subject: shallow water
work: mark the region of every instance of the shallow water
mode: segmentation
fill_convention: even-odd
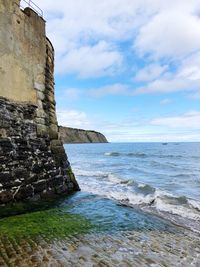
[[[200,217],[200,143],[170,143],[166,144],[158,143],[113,143],[108,144],[90,144],[66,145],[65,147],[77,179],[83,192],[94,194],[101,197],[113,199],[124,205],[137,207],[148,212],[157,214],[162,217],[186,226],[191,228],[196,231],[200,231],[199,223]]]
[[[52,227],[58,234],[55,238],[48,239],[47,224],[45,231],[41,230],[37,235],[32,236],[15,236],[11,238],[0,233],[0,266],[23,267],[31,266],[44,267],[126,267],[139,266],[137,267],[158,266],[162,267],[171,266],[178,266],[183,267],[196,266],[200,266],[200,239],[196,234],[184,228],[175,226],[169,222],[155,216],[147,214],[134,208],[120,206],[117,202],[97,196],[81,192],[74,195],[64,200],[59,206],[59,211],[69,213],[82,214],[92,222],[95,227],[87,233],[82,232],[74,233],[73,222],[67,229],[68,235],[59,237],[59,232],[63,233],[62,229],[68,225],[67,221],[60,220],[60,223]],[[31,214],[32,221],[28,219],[29,227],[31,223],[36,224],[42,220],[42,226],[45,226],[46,211],[41,213],[41,219],[37,211],[37,217]],[[27,214],[18,216],[22,229],[26,228],[27,225],[26,220]],[[12,221],[12,217],[3,220]],[[77,219],[75,214],[74,221],[76,224]],[[52,219],[48,214],[48,221]],[[0,228],[3,229],[0,220]],[[11,226],[10,230],[11,234],[13,230]],[[58,216],[56,220],[59,220],[59,213]],[[52,232],[52,228],[48,229]],[[62,224],[67,223],[67,225]]]

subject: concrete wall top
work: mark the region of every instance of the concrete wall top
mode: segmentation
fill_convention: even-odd
[[[36,90],[45,87],[45,75],[46,53],[46,44],[45,21],[32,10],[27,7],[23,12],[20,8],[20,0],[0,0],[0,95],[14,101],[23,102],[30,102],[37,105],[37,97]]]

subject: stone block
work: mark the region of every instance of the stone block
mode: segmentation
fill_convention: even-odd
[[[11,172],[1,172],[0,175],[0,183],[3,184],[10,182],[9,181],[13,180],[13,176],[12,176]]]
[[[40,83],[36,82],[34,84],[34,88],[39,91],[42,92],[46,91],[45,90],[45,88],[44,83]]]
[[[11,191],[7,190],[3,191],[1,191],[0,194],[0,204],[4,204],[9,202],[13,200],[13,195]]]
[[[41,192],[47,188],[47,184],[46,180],[40,180],[32,184],[34,189],[34,193],[38,193]]]
[[[41,137],[44,137],[48,135],[48,127],[45,125],[41,124],[37,124],[37,135]]]
[[[13,176],[15,179],[19,178],[20,179],[21,178],[28,179],[28,178],[30,174],[30,172],[26,169],[22,168],[18,168],[13,171]]]
[[[56,131],[50,128],[49,131],[49,136],[51,140],[58,139],[58,131]]]
[[[13,195],[14,197],[14,199],[19,200],[30,198],[32,197],[34,193],[33,186],[29,185],[24,186],[26,185],[19,187],[15,192]]]

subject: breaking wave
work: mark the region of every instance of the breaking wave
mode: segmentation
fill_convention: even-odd
[[[111,152],[107,152],[103,154],[106,156],[110,156],[112,157],[121,156],[136,157],[145,157],[149,156],[147,155],[146,154],[142,152],[128,153]]]
[[[105,197],[113,199],[119,202],[119,204],[129,206],[137,206],[148,211],[157,211],[161,216],[162,212],[178,216],[192,220],[199,221],[200,219],[200,202],[193,199],[188,198],[185,196],[176,196],[172,194],[154,187],[148,184],[139,183],[134,179],[126,179],[115,174],[111,173],[107,173],[99,171],[85,171],[76,169],[75,173],[77,176],[82,190]],[[87,177],[89,179],[84,179],[83,177]]]

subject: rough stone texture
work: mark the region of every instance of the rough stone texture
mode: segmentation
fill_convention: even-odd
[[[37,103],[36,91],[34,87],[40,88],[44,87],[45,75],[44,77],[46,60],[46,44],[45,25],[45,21],[29,8],[26,8],[23,12],[19,7],[20,0],[1,0],[0,3],[0,76],[1,86],[0,91],[2,96],[15,101],[29,101],[35,104]]]
[[[63,143],[106,143],[108,142],[105,136],[102,134],[98,132],[89,130],[85,130],[73,128],[59,126],[59,131],[61,139],[62,139]]]
[[[68,192],[79,189],[75,179],[71,175],[71,169],[62,145],[58,139],[56,144],[52,146],[49,136],[37,137],[37,125],[34,120],[36,116],[37,106],[26,104],[13,103],[3,98],[0,98],[0,204],[9,202],[15,200],[22,200],[28,198],[48,197],[49,196]]]
[[[22,11],[19,6],[19,0],[0,0],[0,204],[29,198],[33,198],[37,199],[43,197],[66,193],[79,189],[78,185],[72,172],[64,150],[63,145],[58,135],[58,128],[55,110],[54,87],[54,49],[51,43],[45,34],[45,21],[32,10],[30,8],[26,8]]]

